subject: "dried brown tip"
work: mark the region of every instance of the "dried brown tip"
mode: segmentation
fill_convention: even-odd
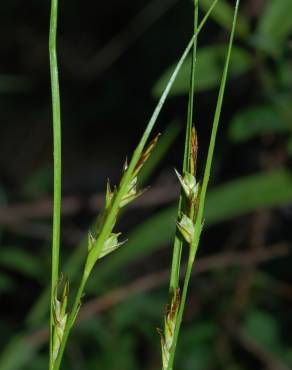
[[[157,143],[160,136],[160,133],[156,135],[154,139],[152,139],[148,145],[144,150],[141,155],[139,160],[135,168],[133,173],[133,177],[137,176],[137,175],[140,171],[152,153]]]
[[[191,149],[190,162],[190,173],[194,176],[196,176],[197,166],[197,160],[198,144],[198,140],[196,130],[194,126],[193,125],[191,136],[191,146],[190,151]]]
[[[180,302],[180,291],[178,287],[175,291],[173,296],[171,302],[168,314],[169,319],[172,320],[175,318],[178,311],[179,306]]]

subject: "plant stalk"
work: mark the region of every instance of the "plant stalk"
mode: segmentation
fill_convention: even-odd
[[[58,0],[52,0],[51,3],[50,26],[49,35],[49,53],[50,65],[51,87],[53,121],[53,140],[54,162],[54,189],[53,212],[52,250],[51,288],[50,315],[50,341],[49,364],[49,368],[53,369],[52,350],[53,326],[53,306],[55,290],[57,285],[59,270],[60,233],[61,205],[61,123],[60,100],[57,57],[56,44],[57,26]]]
[[[210,141],[206,163],[201,191],[200,190],[199,206],[196,220],[194,237],[190,247],[187,269],[184,280],[182,295],[175,327],[172,346],[167,370],[173,370],[173,366],[177,342],[183,316],[192,269],[196,255],[200,239],[202,228],[204,206],[213,158],[217,134],[221,113],[229,66],[234,38],[235,31],[239,8],[240,0],[236,0],[232,28],[230,36],[226,60],[221,81],[213,123]]]
[[[190,171],[190,156],[191,136],[193,121],[194,94],[195,82],[195,71],[197,52],[197,37],[193,46],[191,69],[190,88],[188,104],[188,110],[186,130],[185,141],[185,146],[183,164],[183,174]],[[176,232],[174,243],[172,261],[170,280],[169,292],[171,295],[176,291],[179,286],[180,268],[181,262],[181,258],[183,243],[182,239],[179,236],[178,231]],[[182,211],[185,206],[186,201],[183,190],[181,190],[178,207],[177,217],[178,219],[181,217]],[[196,34],[198,26],[198,18],[199,0],[194,0],[194,34]]]

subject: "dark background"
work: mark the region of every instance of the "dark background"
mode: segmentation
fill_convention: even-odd
[[[247,0],[242,2],[233,61],[225,97],[206,210],[206,226],[202,239],[177,353],[178,368],[182,370],[233,370],[256,369],[284,370],[292,368],[291,333],[291,220],[292,180],[289,170],[292,152],[291,119],[292,115],[291,6],[287,0]],[[117,183],[126,157],[130,157],[155,106],[169,69],[178,59],[191,36],[193,18],[191,1],[165,0],[113,2],[59,1],[58,50],[61,94],[63,171],[62,270],[69,278],[74,292],[80,264],[87,245],[79,246],[102,206],[106,180]],[[46,288],[50,278],[50,262],[52,171],[52,124],[48,48],[49,2],[31,0],[23,3],[13,0],[1,4],[0,19],[1,28],[0,91],[1,128],[0,147],[0,283],[1,305],[0,370],[41,370],[47,367],[46,323],[48,312]],[[80,321],[70,339],[63,368],[121,370],[160,369],[160,343],[156,328],[161,326],[167,298],[167,282],[171,256],[176,204],[179,191],[173,168],[181,169],[187,106],[188,70],[186,66],[165,106],[153,132],[163,133],[155,155],[160,158],[144,181],[152,188],[120,217],[118,229],[128,241],[121,250],[101,261],[88,285]],[[219,1],[217,11],[200,34],[195,109],[195,119],[199,140],[198,179],[202,178],[212,122],[229,33],[233,1]],[[207,8],[208,1],[201,0],[201,17]],[[72,255],[77,256],[69,269],[66,263]]]

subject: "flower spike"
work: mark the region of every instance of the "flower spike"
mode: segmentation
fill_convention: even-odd
[[[53,330],[52,353],[52,357],[54,362],[57,357],[63,337],[67,321],[68,313],[66,312],[68,300],[69,290],[69,281],[67,280],[64,285],[62,296],[60,301],[58,298],[57,293],[58,287],[56,287],[55,292],[54,302],[53,309],[53,317],[54,321],[53,326]]]
[[[177,316],[179,308],[180,302],[180,298],[179,289],[176,289],[172,297],[170,305],[167,313],[164,318],[164,332],[158,331],[161,337],[162,359],[163,370],[167,370],[169,362],[171,350],[173,344],[173,340]]]
[[[139,160],[135,168],[133,173],[133,177],[135,177],[137,176],[147,160],[148,160],[154,150],[160,136],[160,134],[157,134],[154,139],[151,140],[149,144],[144,150],[141,155]]]

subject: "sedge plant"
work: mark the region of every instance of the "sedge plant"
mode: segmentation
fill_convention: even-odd
[[[58,0],[51,0],[51,12],[49,44],[51,83],[53,118],[54,160],[54,202],[53,225],[52,258],[51,294],[50,307],[50,339],[49,370],[59,370],[61,365],[68,338],[77,316],[88,279],[94,267],[99,259],[111,253],[123,244],[120,240],[120,233],[114,231],[117,219],[122,209],[145,191],[138,188],[140,170],[151,154],[158,140],[158,135],[147,145],[148,140],[171,88],[187,56],[192,49],[200,32],[218,0],[214,0],[210,8],[196,29],[175,68],[136,148],[129,163],[125,164],[119,185],[112,189],[108,181],[105,197],[105,207],[99,218],[98,224],[94,232],[88,234],[88,246],[86,258],[81,268],[82,275],[77,292],[73,299],[73,304],[70,310],[68,309],[69,281],[64,282],[61,297],[58,292],[61,281],[59,269],[60,247],[61,191],[61,127],[60,98],[58,76],[57,53],[57,47],[56,43],[57,29]]]
[[[177,215],[177,227],[175,236],[169,290],[169,302],[167,310],[164,317],[164,329],[161,333],[162,370],[173,370],[174,361],[177,343],[187,297],[188,288],[193,267],[198,248],[203,225],[203,215],[207,189],[209,181],[215,146],[217,134],[222,108],[228,72],[233,44],[240,0],[236,0],[232,25],[228,48],[214,116],[209,146],[202,183],[202,186],[197,182],[196,175],[196,167],[198,144],[196,132],[193,126],[193,111],[195,80],[195,74],[197,39],[193,46],[192,63],[190,82],[190,86],[186,132],[185,146],[182,176],[176,171],[177,176],[181,186],[181,193]],[[188,249],[188,258],[186,271],[183,283],[182,293],[180,293],[179,282],[180,284],[182,248],[185,244]],[[198,10],[199,0],[194,0],[194,28],[196,33],[198,22]]]

